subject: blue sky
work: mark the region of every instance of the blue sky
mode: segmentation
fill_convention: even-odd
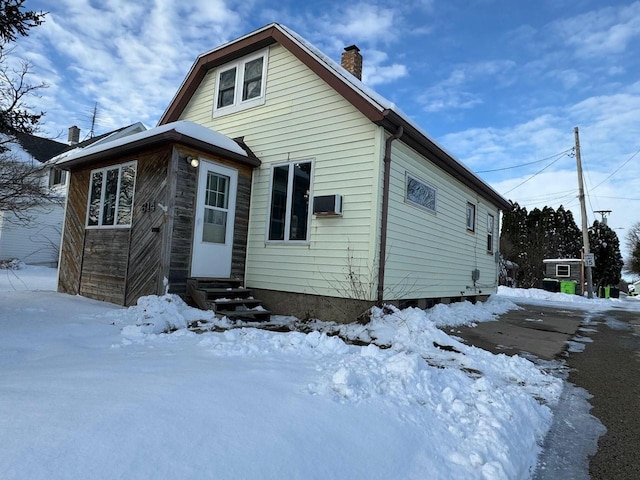
[[[575,158],[566,153],[574,144],[574,126],[579,126],[586,187],[589,225],[598,215],[593,210],[612,210],[608,220],[624,245],[625,230],[640,218],[640,1],[552,0],[525,1],[487,0],[409,0],[402,2],[287,1],[267,0],[226,1],[222,0],[59,0],[55,2],[27,0],[27,8],[50,11],[45,23],[19,42],[16,53],[32,62],[34,75],[50,85],[33,104],[47,113],[43,133],[65,140],[69,125],[79,125],[83,137],[90,131],[93,108],[97,102],[96,134],[139,121],[154,127],[198,55],[269,23],[278,22],[296,31],[337,62],[344,46],[358,44],[364,57],[364,82],[394,103],[440,144],[508,198],[529,208],[564,205],[573,211],[580,226]]]

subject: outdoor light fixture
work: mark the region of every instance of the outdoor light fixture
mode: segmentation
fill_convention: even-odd
[[[199,159],[191,156],[187,156],[186,159],[187,163],[194,168],[197,168],[199,165]]]

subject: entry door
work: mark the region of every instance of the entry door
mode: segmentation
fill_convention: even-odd
[[[237,170],[206,161],[201,161],[199,167],[198,186],[191,271],[191,276],[228,278],[231,274],[231,265],[233,244],[237,183]]]

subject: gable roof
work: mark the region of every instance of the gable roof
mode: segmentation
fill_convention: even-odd
[[[170,123],[141,132],[136,133],[113,140],[103,142],[59,156],[56,161],[56,167],[67,170],[80,165],[84,165],[138,151],[149,146],[172,142],[180,143],[200,150],[209,153],[238,161],[249,166],[258,166],[260,161],[242,148],[239,143],[217,132],[196,123],[185,121],[179,121]]]
[[[21,148],[39,162],[44,163],[52,158],[70,148],[68,144],[30,134],[22,133],[17,133],[15,137]]]
[[[208,71],[276,43],[282,45],[348,101],[372,122],[383,127],[393,135],[401,126],[405,130],[400,140],[427,158],[440,168],[497,205],[502,209],[509,209],[511,204],[480,178],[427,135],[421,128],[406,116],[396,105],[379,95],[299,35],[286,27],[277,23],[272,23],[246,35],[203,54],[198,57],[160,120],[159,125],[178,120]]]

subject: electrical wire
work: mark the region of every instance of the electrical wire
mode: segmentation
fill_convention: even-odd
[[[478,174],[481,173],[487,173],[506,170],[518,168],[531,165],[545,161],[555,157],[566,153],[575,149],[575,146],[557,154],[538,160],[522,164],[506,167],[494,169],[478,171],[474,172]]]
[[[561,159],[564,152],[562,154],[558,154],[558,158],[553,161],[537,172],[516,186],[502,194],[504,196],[514,190],[518,188],[532,179],[557,162]]]
[[[634,158],[634,157],[640,153],[640,149],[638,149],[632,156],[620,165],[609,175],[594,187],[591,189],[594,190],[597,188],[610,178],[615,174]]]

